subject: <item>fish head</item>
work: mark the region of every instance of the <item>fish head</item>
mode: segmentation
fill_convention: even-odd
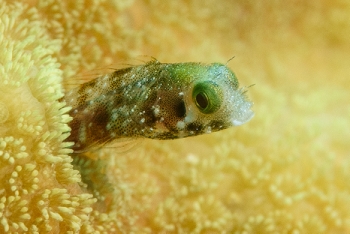
[[[251,109],[253,105],[248,99],[244,90],[239,88],[238,80],[232,71],[226,66],[222,64],[216,63],[206,65],[195,63],[186,63],[184,64],[179,64],[175,67],[168,68],[167,70],[172,69],[169,76],[167,72],[167,80],[168,88],[165,88],[158,92],[158,102],[156,106],[159,108],[158,115],[161,116],[162,122],[161,126],[163,130],[167,129],[168,133],[163,136],[170,136],[167,138],[179,138],[213,132],[228,128],[232,126],[236,126],[244,124],[254,116],[254,112]]]

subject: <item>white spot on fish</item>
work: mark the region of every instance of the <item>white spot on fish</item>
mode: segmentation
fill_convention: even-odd
[[[211,133],[212,131],[211,127],[209,126],[208,126],[205,131],[207,133]]]
[[[176,126],[179,130],[183,130],[185,127],[185,122],[181,121],[178,121],[176,125]]]
[[[142,124],[145,122],[145,118],[142,118],[140,121],[141,125]]]
[[[159,105],[154,105],[156,106],[152,106],[153,112],[155,117],[158,117],[160,112]]]

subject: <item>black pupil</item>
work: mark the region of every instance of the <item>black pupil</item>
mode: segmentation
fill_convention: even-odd
[[[207,108],[208,104],[208,100],[207,96],[203,93],[198,93],[196,97],[196,101],[199,106],[203,109]]]

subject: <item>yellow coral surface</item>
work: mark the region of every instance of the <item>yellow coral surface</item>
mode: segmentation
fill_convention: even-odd
[[[233,0],[222,1],[210,0],[171,1],[155,0],[80,0],[76,1],[60,0],[0,0],[0,233],[263,233],[350,233],[350,112],[349,71],[350,3],[342,0],[298,1],[287,0],[267,1]],[[101,191],[104,199],[96,199],[82,186],[79,172],[73,169],[68,143],[63,142],[69,133],[67,107],[58,101],[64,94],[64,84],[71,82],[77,75],[99,67],[115,64],[131,63],[139,55],[153,56],[162,62],[226,62],[230,57],[235,56],[229,63],[243,86],[256,85],[249,88],[248,95],[254,103],[255,118],[243,126],[204,136],[171,141],[144,140],[136,149],[123,153],[113,148],[105,148],[91,153],[92,157],[101,159],[107,166],[105,171],[108,181],[101,177],[99,183],[110,183],[113,189]]]

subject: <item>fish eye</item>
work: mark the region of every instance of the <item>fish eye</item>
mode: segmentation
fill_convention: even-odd
[[[223,97],[221,90],[218,85],[217,85],[212,82],[207,81],[205,82],[201,82],[195,85],[193,90],[192,97],[193,100],[200,111],[205,114],[209,114],[214,112],[218,110],[220,108],[222,101],[222,95]]]
[[[207,97],[206,93],[202,92],[201,92],[197,94],[195,98],[196,99],[196,103],[199,108],[204,109],[208,107],[209,103],[208,97]]]

